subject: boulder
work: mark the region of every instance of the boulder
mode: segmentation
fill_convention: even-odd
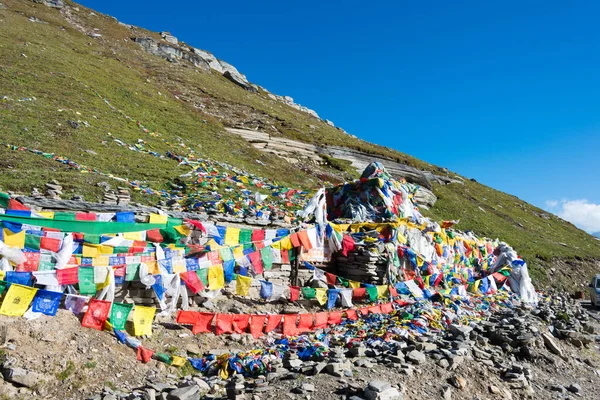
[[[250,84],[245,79],[242,75],[236,72],[227,70],[223,73],[223,76],[244,89],[251,92],[256,92],[257,90]]]
[[[48,379],[42,375],[35,372],[29,371],[22,368],[6,368],[3,372],[4,379],[9,382],[22,386],[26,387],[31,388],[38,385]]]

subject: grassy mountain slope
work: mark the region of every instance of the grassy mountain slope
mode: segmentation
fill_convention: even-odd
[[[241,138],[224,130],[224,126],[242,126],[270,131],[274,134],[311,143],[340,145],[383,156],[424,170],[439,171],[436,167],[399,152],[354,138],[309,115],[269,98],[265,92],[249,93],[217,73],[201,71],[185,63],[171,63],[147,53],[131,40],[132,36],[160,38],[157,33],[125,27],[113,19],[70,2],[64,10],[57,10],[31,1],[1,0],[7,9],[0,9],[0,139],[3,144],[30,147],[65,157],[104,173],[139,181],[156,190],[166,189],[168,181],[190,170],[169,159],[162,159],[120,146],[114,139],[162,154],[172,150],[184,155],[192,149],[198,156],[225,162],[293,187],[313,189],[325,179],[334,183],[349,176],[335,168],[335,159],[328,166],[296,166],[279,157],[259,152]],[[600,259],[600,242],[566,222],[514,197],[469,180],[465,184],[435,185],[433,189],[439,200],[427,214],[435,219],[461,219],[458,228],[509,241],[527,259],[536,278],[558,284],[585,281],[594,268],[593,260]],[[95,184],[108,178],[104,176],[80,172],[43,156],[0,146],[0,185],[3,189],[28,193],[32,187],[40,187],[51,179],[61,181],[67,195],[72,192],[96,201],[102,192]],[[564,273],[551,277],[546,269],[556,259],[577,260],[582,277]],[[135,201],[156,204],[158,197],[134,194]],[[74,129],[69,121],[77,122],[80,126]],[[31,16],[44,22],[30,22]],[[145,133],[136,120],[149,130]]]

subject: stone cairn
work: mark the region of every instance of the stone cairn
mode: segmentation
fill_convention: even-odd
[[[128,205],[131,200],[130,191],[126,188],[122,187],[118,187],[117,193],[108,186],[103,185],[105,192],[103,198],[103,203],[109,205]]]
[[[375,245],[357,245],[356,249],[348,253],[346,258],[340,252],[334,256],[334,261],[339,275],[351,280],[375,284],[383,284],[387,271],[387,259],[382,249]]]
[[[61,199],[62,191],[63,187],[60,185],[58,181],[54,180],[51,181],[45,184],[46,192],[46,197],[50,199],[56,200],[60,200]]]

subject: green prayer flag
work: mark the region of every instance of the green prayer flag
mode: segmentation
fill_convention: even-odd
[[[224,261],[228,261],[234,259],[232,249],[229,247],[223,247],[218,250],[222,260]]]
[[[96,285],[94,279],[94,267],[79,267],[78,270],[79,290],[81,295],[96,295]]]
[[[195,271],[201,281],[205,287],[208,286],[208,268],[202,268]]]
[[[314,299],[316,296],[316,292],[315,288],[309,287],[302,287],[302,294],[304,298],[305,299],[309,300],[310,299]]]
[[[25,235],[25,247],[34,250],[40,250],[40,245],[41,237],[36,235],[26,234]]]
[[[0,207],[7,209],[8,205],[10,199],[10,196],[6,193],[4,193],[0,192]]]
[[[66,221],[76,221],[76,214],[72,212],[55,212],[54,214],[54,218],[55,220]]]
[[[140,264],[138,263],[136,264],[127,264],[126,269],[126,273],[125,280],[128,281],[134,281],[139,280],[139,270]]]
[[[290,248],[288,252],[289,258],[289,260],[290,262],[295,260],[296,258],[296,253],[293,248],[291,250]]]
[[[154,357],[154,358],[167,364],[170,365],[172,364],[172,359],[170,355],[163,353],[158,353],[158,352],[153,355]]]
[[[248,243],[252,241],[251,236],[252,238],[252,229],[240,229],[239,239],[239,243]]]
[[[38,266],[38,271],[50,271],[55,269],[55,263],[52,258],[53,257],[49,254],[41,254],[40,256],[40,260]]]
[[[337,277],[337,278],[344,287],[349,287],[349,283],[348,279],[338,276]]]
[[[272,267],[273,262],[272,257],[272,251],[270,246],[266,246],[260,250],[261,259],[265,270],[270,270]]]
[[[6,288],[8,284],[8,282],[4,281],[0,281],[0,295],[2,295],[2,294]]]
[[[369,301],[371,301],[372,302],[377,300],[378,296],[378,294],[377,287],[368,287],[367,286],[366,291],[369,297]]]
[[[123,246],[115,246],[113,252],[113,254],[129,254],[129,247]]]
[[[111,311],[110,320],[111,323],[116,330],[124,330],[126,325],[127,319],[133,307],[133,304],[129,304],[119,303],[113,302]]]
[[[88,243],[95,244],[100,244],[100,236],[102,235],[96,234],[84,234],[84,241]]]

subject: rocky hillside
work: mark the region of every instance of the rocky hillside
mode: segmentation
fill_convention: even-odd
[[[190,170],[168,156],[194,156],[226,163],[293,188],[312,190],[324,183],[335,183],[356,177],[365,164],[374,159],[382,161],[393,174],[421,186],[416,196],[429,216],[439,219],[460,219],[459,228],[508,241],[526,258],[538,283],[550,282],[556,285],[582,283],[597,269],[600,256],[600,242],[568,223],[512,196],[394,150],[369,143],[347,133],[309,108],[294,103],[291,97],[277,95],[254,83],[232,65],[165,32],[157,33],[126,24],[69,1],[55,0],[0,0],[0,141],[0,186],[5,190],[28,194],[54,178],[62,185],[65,198],[77,194],[89,200],[100,200],[103,190],[97,184],[115,177],[164,193],[172,189],[174,180]],[[153,205],[163,201],[160,196],[143,194],[139,191],[133,194],[133,201]],[[227,193],[228,187],[208,187],[206,191]]]

